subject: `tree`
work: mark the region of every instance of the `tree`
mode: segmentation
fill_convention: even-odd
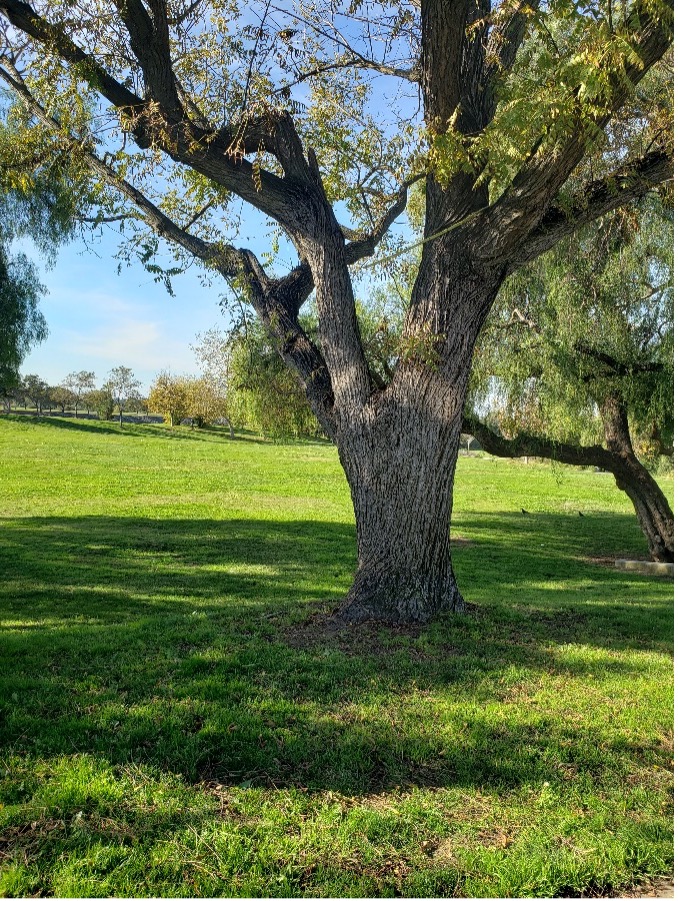
[[[39,302],[43,289],[37,278],[35,268],[23,254],[10,256],[0,243],[0,385],[8,389],[18,382],[20,365],[32,346],[44,340],[47,335],[47,325],[43,315],[39,309]]]
[[[635,113],[638,85],[671,45],[672,9],[661,0],[632,0],[628,3],[461,0],[335,4],[261,5],[181,0],[114,0],[103,16],[98,6],[50,0],[0,0],[0,13],[9,23],[0,75],[37,119],[90,168],[103,190],[127,201],[156,235],[175,243],[180,257],[196,259],[245,294],[300,381],[323,430],[336,444],[350,487],[357,523],[358,571],[340,615],[347,619],[424,620],[441,611],[464,609],[449,557],[452,486],[474,344],[505,277],[584,225],[672,177],[670,130],[650,133],[642,115],[626,147],[604,156],[608,168],[586,181],[591,150],[614,139],[616,124]],[[421,260],[400,337],[398,361],[384,387],[372,377],[358,327],[352,272],[381,249],[385,273],[392,272],[391,253],[403,244],[390,228],[406,207],[410,187],[425,180]],[[287,274],[265,267],[252,251],[233,245],[243,200],[274,226],[273,251],[282,233],[299,261]],[[314,290],[320,342],[313,342],[299,321],[300,308]],[[158,241],[133,233],[130,248],[162,278],[152,257]]]
[[[229,408],[235,420],[245,427],[251,428],[273,438],[312,437],[319,435],[320,425],[311,408],[302,386],[278,353],[276,341],[262,324],[254,320],[239,324],[228,333],[213,331],[206,334],[194,350],[211,359],[213,363],[210,373],[215,369],[221,373],[227,387],[224,392],[229,397]],[[397,293],[373,288],[366,301],[356,301],[356,311],[361,339],[372,380],[385,387],[392,377],[398,354],[398,337],[402,319],[401,301]],[[318,341],[317,315],[313,309],[300,317],[300,324],[311,340]]]
[[[75,397],[72,391],[71,391],[63,385],[50,387],[48,394],[50,401],[60,409],[62,414],[64,414],[67,406],[73,405],[75,401]]]
[[[88,408],[96,411],[98,418],[105,421],[110,420],[113,416],[115,405],[110,389],[106,384],[102,388],[93,390],[86,393],[83,398]]]
[[[225,398],[217,388],[213,381],[204,378],[191,378],[185,379],[184,383],[187,399],[187,415],[198,429],[213,424],[223,418],[229,423],[232,439],[233,435],[233,428],[226,414],[226,403]]]
[[[87,190],[80,191],[75,185],[77,167],[70,167],[69,157],[64,154],[53,155],[48,151],[54,144],[54,138],[37,129],[26,126],[26,114],[22,104],[8,105],[5,96],[0,121],[0,384],[7,387],[18,383],[20,365],[31,347],[45,340],[48,333],[46,321],[38,306],[45,289],[40,283],[35,265],[24,253],[14,253],[12,245],[15,240],[28,237],[48,264],[53,263],[57,246],[70,238],[74,229],[77,197],[85,207]]]
[[[618,487],[630,497],[654,560],[672,562],[674,553],[674,523],[671,508],[653,477],[641,461],[634,445],[643,445],[646,452],[673,453],[673,364],[672,211],[652,196],[640,206],[613,214],[582,231],[509,280],[486,326],[478,346],[475,403],[479,408],[493,406],[500,433],[477,416],[468,413],[465,424],[485,449],[500,456],[536,455],[575,464],[596,466],[613,474]]]
[[[234,439],[234,430],[229,410],[231,406],[230,400],[233,388],[233,382],[231,366],[232,354],[232,343],[231,336],[215,328],[196,336],[197,343],[191,346],[202,374],[202,380],[209,383],[209,393],[213,401],[217,402],[220,411],[217,417],[225,419],[229,427],[230,437]]]
[[[71,392],[76,419],[78,414],[78,409],[84,395],[95,388],[95,373],[91,371],[83,371],[68,373],[62,384],[64,388]]]
[[[49,385],[37,375],[33,374],[29,374],[24,377],[22,381],[22,386],[23,392],[36,409],[37,414],[41,415],[44,407],[49,401]]]
[[[173,426],[187,416],[188,404],[188,398],[184,379],[174,376],[166,371],[161,371],[151,386],[148,401],[148,407],[150,411],[159,413]]]
[[[119,415],[119,423],[122,428],[123,420],[123,413],[127,404],[135,395],[141,383],[134,378],[134,373],[130,368],[123,366],[118,366],[111,370],[108,378],[102,389],[109,392],[112,399],[113,404],[118,407]]]
[[[226,406],[224,396],[217,388],[214,381],[205,377],[199,378],[172,376],[164,370],[158,376],[152,386],[149,396],[149,410],[162,414],[172,427],[184,418],[190,418],[196,427],[201,428],[221,418],[226,418]]]
[[[228,393],[232,415],[239,424],[273,438],[295,437],[318,434],[319,425],[302,387],[292,371],[285,364],[277,350],[277,343],[259,322],[249,322],[247,327],[234,330],[227,336],[229,359],[229,384]],[[307,335],[313,331],[307,321],[304,325]]]

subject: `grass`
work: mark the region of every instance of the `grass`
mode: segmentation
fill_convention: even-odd
[[[610,567],[609,558],[647,554],[629,503],[607,474],[462,456],[455,491],[455,571],[475,614],[441,619],[423,629],[327,628],[320,616],[345,594],[356,562],[350,497],[333,448],[319,441],[275,446],[244,435],[231,442],[221,433],[17,416],[0,420],[0,894],[7,896],[540,896],[613,894],[672,871],[672,584]]]

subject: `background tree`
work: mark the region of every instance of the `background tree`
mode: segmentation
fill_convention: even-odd
[[[234,420],[239,424],[273,438],[297,437],[318,434],[319,424],[310,406],[302,385],[282,359],[277,349],[277,341],[260,322],[248,322],[247,327],[234,330],[229,336],[229,386],[230,407]],[[307,321],[304,325],[308,334],[312,329]]]
[[[120,426],[122,426],[123,420],[123,413],[131,398],[135,396],[141,383],[134,377],[134,373],[130,368],[123,366],[118,366],[111,370],[108,378],[102,389],[110,393],[113,403],[118,409]]]
[[[106,384],[100,388],[88,392],[84,395],[83,399],[89,409],[93,409],[97,414],[98,418],[106,421],[112,419],[115,407],[115,403],[110,389]]]
[[[9,255],[4,247],[0,244],[0,385],[8,389],[18,382],[20,365],[32,346],[44,340],[48,333],[45,319],[39,308],[39,302],[44,289],[38,280],[35,268],[24,254]]]
[[[208,378],[186,378],[184,383],[187,399],[187,415],[198,429],[215,423],[220,420],[226,420],[230,427],[232,439],[234,437],[233,428],[227,414],[227,404],[223,393],[219,391],[214,382]]]
[[[6,94],[0,106],[0,384],[17,384],[19,376],[19,368],[29,348],[47,338],[47,324],[38,306],[45,289],[40,283],[34,263],[23,253],[14,253],[12,244],[16,239],[29,238],[33,246],[47,264],[54,263],[57,247],[72,236],[76,224],[78,204],[83,208],[89,205],[88,190],[70,156],[59,149],[52,134],[30,123],[23,104],[9,104]]]
[[[180,0],[114,0],[102,16],[100,7],[52,0],[0,0],[0,14],[8,23],[0,74],[40,122],[53,129],[63,147],[88,164],[103,193],[130,203],[153,231],[242,290],[300,379],[318,421],[336,444],[351,490],[357,526],[358,571],[341,614],[345,619],[425,620],[440,611],[464,608],[449,559],[452,488],[474,342],[505,278],[582,226],[672,177],[670,131],[651,135],[641,120],[623,154],[616,145],[604,171],[587,179],[591,150],[614,141],[616,124],[634,113],[637,86],[671,46],[672,8],[661,0],[587,3],[499,0],[423,0],[419,3],[284,4],[280,6]],[[404,318],[399,357],[387,385],[377,384],[369,368],[357,320],[352,270],[385,246],[385,268],[399,237],[388,234],[406,206],[409,188],[425,178],[421,262]],[[234,245],[242,200],[274,224],[273,249],[283,234],[298,262],[285,274]],[[313,290],[318,316],[318,343],[305,332],[298,315]],[[153,267],[154,240],[136,237],[129,250]]]
[[[66,412],[66,408],[73,405],[75,401],[74,393],[63,385],[49,387],[48,396],[50,401],[60,410],[63,415]]]
[[[73,399],[72,401],[74,408],[76,419],[78,414],[78,409],[85,394],[95,388],[95,372],[82,370],[78,372],[75,371],[68,374],[62,384],[64,388],[71,392]]]
[[[186,388],[185,379],[172,375],[166,371],[161,371],[151,386],[148,399],[148,407],[151,412],[160,413],[172,427],[186,417],[189,403],[188,394]]]
[[[10,413],[13,406],[23,405],[25,410],[26,402],[22,387],[21,380],[16,384],[2,384],[0,381],[0,396],[5,412]]]
[[[196,336],[196,344],[191,346],[201,373],[201,378],[209,384],[209,394],[220,410],[217,418],[223,418],[228,424],[231,438],[235,437],[234,432],[231,409],[233,405],[232,400],[232,394],[234,387],[231,368],[232,350],[232,336],[225,332],[215,328]]]
[[[568,240],[508,281],[479,341],[474,398],[477,408],[491,408],[500,433],[469,413],[464,424],[487,451],[504,456],[534,455],[582,465],[593,465],[613,473],[617,486],[629,495],[655,561],[672,561],[674,552],[673,512],[659,487],[638,457],[637,445],[654,454],[673,451],[673,260],[672,209],[656,197],[648,197],[641,206],[616,212]]]
[[[214,331],[207,334],[205,342],[197,347],[204,355],[206,350],[227,386],[225,391],[233,417],[238,424],[276,439],[319,436],[321,427],[312,410],[302,386],[282,358],[276,337],[255,319],[240,323],[229,332]],[[403,316],[402,301],[397,292],[378,288],[371,290],[366,300],[355,302],[360,333],[372,379],[378,384],[386,385],[392,377],[399,353],[399,335]],[[316,311],[312,308],[300,317],[300,323],[311,340],[318,341],[318,324]]]
[[[24,394],[35,408],[38,415],[42,414],[44,408],[49,400],[49,385],[37,375],[33,374],[28,374],[22,380],[22,390]]]

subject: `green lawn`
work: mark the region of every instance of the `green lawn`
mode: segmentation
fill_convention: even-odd
[[[349,493],[333,448],[321,442],[282,445],[191,430],[15,416],[0,419],[0,894],[76,896],[540,896],[614,893],[672,871],[672,583],[610,568],[610,558],[647,554],[629,502],[607,474],[462,456],[455,491],[455,570],[473,614],[447,617],[420,630],[359,627],[337,632],[321,616],[346,593],[356,561]]]

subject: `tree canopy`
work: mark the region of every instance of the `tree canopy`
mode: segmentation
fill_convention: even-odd
[[[47,335],[47,323],[39,307],[44,288],[40,282],[36,267],[26,254],[12,249],[15,239],[29,237],[39,252],[49,261],[53,259],[56,247],[71,235],[74,219],[71,188],[59,159],[44,158],[45,148],[35,143],[34,134],[20,151],[26,132],[19,122],[27,117],[20,107],[6,105],[4,116],[0,121],[0,386],[7,388],[18,383],[20,365],[32,346],[44,340]]]

